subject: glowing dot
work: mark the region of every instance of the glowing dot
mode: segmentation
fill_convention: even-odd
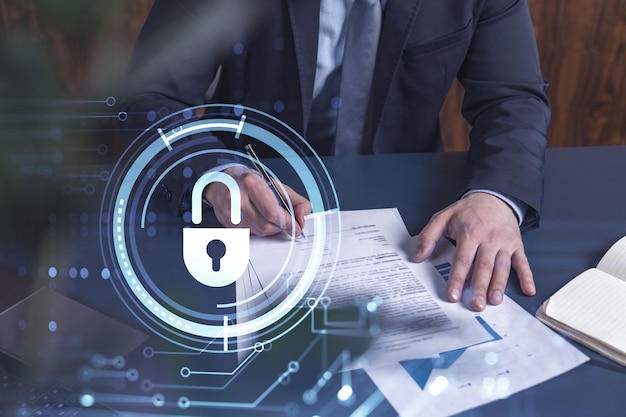
[[[48,274],[50,278],[55,278],[57,275],[57,269],[54,267],[50,267],[48,271]]]
[[[330,104],[333,109],[339,109],[341,106],[341,99],[339,96],[335,96],[331,98]]]
[[[69,270],[68,275],[69,273],[70,278],[75,278],[79,275],[78,274],[77,268],[73,267],[72,266]]]
[[[191,167],[185,167],[183,170],[182,175],[183,173],[183,177],[189,179],[193,175],[193,171]]]
[[[48,325],[48,328],[50,332],[55,332],[57,329],[57,323],[54,321],[50,321]]]
[[[149,223],[153,223],[156,221],[157,217],[156,213],[154,212],[148,212],[146,218]]]
[[[244,111],[244,107],[240,104],[238,104],[234,106],[233,111],[235,115],[240,116],[242,115]]]
[[[101,272],[101,277],[106,280],[110,278],[110,272],[107,268],[103,268]]]
[[[369,331],[370,335],[374,337],[379,336],[381,332],[380,326],[378,325],[374,324],[370,326]]]
[[[165,402],[165,399],[163,395],[161,394],[156,394],[152,397],[152,401],[154,405],[154,406],[159,407],[163,406]]]
[[[323,378],[327,380],[330,380],[332,377],[332,373],[328,371],[325,371],[323,375]]]
[[[83,212],[84,213],[81,213],[79,217],[79,221],[84,224],[88,222],[89,217],[87,213]]]
[[[311,405],[317,402],[318,398],[317,392],[313,390],[309,389],[304,392],[302,398],[303,396],[303,402],[309,405]]]
[[[126,361],[124,357],[120,355],[118,355],[113,359],[113,363],[114,367],[118,369],[122,369],[126,364]]]
[[[233,52],[237,55],[241,55],[244,51],[244,46],[242,43],[238,43],[233,46]]]
[[[284,411],[287,417],[298,417],[300,414],[300,410],[298,404],[292,402],[288,403],[284,406]]]
[[[156,228],[153,226],[149,226],[147,229],[146,234],[147,232],[148,237],[152,237],[151,238],[156,236]]]
[[[339,401],[343,402],[347,401],[352,397],[353,393],[352,387],[348,385],[344,385],[337,393],[337,397]]]
[[[80,404],[84,407],[88,408],[91,407],[95,404],[95,399],[93,395],[89,394],[85,394],[80,396]]]
[[[183,117],[186,119],[191,119],[193,115],[193,112],[189,109],[185,109],[183,112]]]
[[[495,365],[498,361],[498,357],[497,353],[493,352],[489,352],[485,354],[484,360],[486,364],[491,365]]]
[[[92,363],[93,367],[101,369],[102,368],[106,365],[106,359],[101,355],[97,354],[91,357],[91,365]]]
[[[496,382],[497,389],[495,393],[498,398],[502,399],[507,398],[510,394],[510,380],[506,377],[500,377]]]
[[[442,392],[448,388],[449,384],[449,383],[448,379],[443,376],[437,376],[431,384],[429,385],[428,390],[429,393],[434,396],[438,396]]]
[[[331,303],[331,301],[330,297],[326,296],[325,296],[321,298],[321,303],[323,307],[328,307]]]
[[[94,375],[94,370],[91,368],[87,366],[81,366],[78,372],[79,379],[82,381],[89,381],[93,379]]]
[[[486,398],[490,398],[492,397],[494,393],[494,389],[496,388],[496,382],[494,378],[491,377],[487,377],[483,379],[482,385],[479,392],[480,392],[481,397]]]
[[[376,311],[377,310],[377,306],[375,302],[371,301],[372,302],[368,302],[366,307],[368,311],[372,313]]]
[[[88,269],[86,268],[81,268],[80,271],[80,277],[84,279],[86,279],[88,277],[89,273]]]
[[[496,385],[496,382],[494,378],[490,377],[487,377],[483,379],[483,383],[482,386],[490,390],[494,389]]]
[[[275,112],[280,113],[284,112],[285,106],[284,102],[279,100],[274,103],[274,108]]]
[[[149,111],[146,116],[147,120],[151,122],[153,122],[156,118],[156,113],[153,111]]]
[[[290,361],[288,365],[288,370],[290,373],[294,373],[299,371],[299,363],[296,361]]]
[[[126,377],[129,381],[134,382],[138,380],[139,376],[139,372],[135,369],[129,369],[126,373]]]
[[[178,400],[178,407],[183,408],[181,409],[189,408],[190,404],[191,406],[191,401],[189,401],[189,398],[185,397],[180,397]]]
[[[510,386],[510,380],[506,377],[499,377],[496,382],[496,387],[497,385],[498,390],[508,390]]]
[[[152,347],[148,346],[144,348],[143,353],[144,357],[147,358],[152,358],[154,355],[154,350]]]
[[[152,390],[154,387],[154,385],[151,380],[147,379],[146,379],[141,382],[141,388],[144,392],[148,392]]]

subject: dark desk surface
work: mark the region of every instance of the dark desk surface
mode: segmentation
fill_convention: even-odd
[[[595,265],[611,244],[626,234],[626,191],[622,181],[626,176],[626,147],[604,147],[600,148],[549,149],[546,158],[546,192],[540,229],[525,234],[526,250],[535,275],[538,294],[531,298],[522,296],[514,278],[506,293],[533,315],[543,301],[570,279],[587,268]],[[0,262],[18,269],[22,275],[32,275],[40,285],[52,286],[101,310],[138,326],[122,313],[124,309],[107,281],[98,277],[103,267],[97,236],[100,184],[92,195],[67,197],[68,203],[57,202],[54,208],[47,207],[41,212],[34,206],[8,224],[4,218],[1,230],[8,235],[0,243]],[[336,187],[341,209],[398,207],[411,233],[416,234],[433,213],[454,200],[462,190],[465,153],[443,153],[439,154],[369,156],[324,159]],[[461,414],[465,416],[623,416],[626,405],[623,389],[626,385],[626,370],[581,347],[593,360],[564,375],[510,397]],[[319,402],[319,409],[303,407],[301,392],[291,396],[267,397],[271,404],[297,403],[306,414],[347,415],[358,403],[351,408],[338,406],[331,395],[327,402]],[[359,402],[375,389],[365,375],[357,372],[352,377]],[[383,403],[372,412],[372,416],[395,415],[388,404]],[[275,411],[265,411],[260,407],[249,415],[274,415]],[[305,384],[313,385],[319,375],[313,370]],[[14,250],[30,250],[28,255],[14,255]],[[81,278],[81,268],[88,269],[88,277]],[[49,267],[55,265],[55,278],[50,276]],[[247,415],[241,409],[233,415]]]
[[[626,234],[626,147],[549,149],[546,156],[545,173],[545,196],[540,229],[524,234],[524,241],[537,286],[537,296],[523,297],[513,277],[508,287],[507,294],[533,315],[542,302],[572,278],[584,270],[595,265],[612,244]],[[465,154],[412,155],[364,157],[353,161],[329,161],[329,170],[350,173],[345,175],[334,175],[342,208],[347,209],[366,207],[398,207],[411,233],[416,234],[435,211],[441,209],[463,190],[462,176]],[[461,414],[465,416],[587,416],[591,415],[612,416],[623,416],[626,409],[626,398],[622,393],[626,383],[626,369],[612,363],[587,349],[580,347],[592,360],[564,375],[510,397]],[[391,185],[394,177],[401,179],[397,188]],[[398,193],[398,189],[407,187],[414,192]]]

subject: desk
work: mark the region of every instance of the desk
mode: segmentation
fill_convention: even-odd
[[[543,301],[570,279],[588,267],[594,266],[609,246],[626,233],[626,190],[618,188],[626,174],[626,147],[606,147],[602,148],[549,149],[546,158],[546,191],[541,228],[524,236],[528,256],[534,271],[538,294],[531,298],[522,295],[514,278],[508,285],[507,294],[529,312],[534,313]],[[334,181],[341,209],[398,207],[411,233],[416,234],[433,213],[455,199],[463,189],[464,153],[441,153],[416,155],[392,155],[328,158],[324,161]],[[606,417],[623,416],[626,405],[623,389],[626,385],[626,370],[581,347],[593,360],[564,375],[510,397],[461,414],[465,416],[581,416],[600,415]],[[55,233],[47,235],[45,246],[57,244],[65,248],[55,253],[72,259],[51,260],[41,256],[13,257],[3,249],[1,262],[10,264],[35,278],[40,285],[51,285],[111,315],[138,326],[136,321],[124,314],[124,309],[106,280],[98,279],[97,274],[103,267],[99,248],[93,231],[98,225],[97,210],[99,199],[98,192],[77,205],[88,220],[83,221],[80,213],[67,213],[72,220],[66,223],[74,228],[89,227],[90,233],[62,232],[62,222],[56,218]],[[352,407],[338,406],[333,396],[340,382],[334,377],[315,407],[302,404],[302,386],[313,385],[319,376],[319,369],[313,368],[308,373],[303,370],[298,375],[306,378],[286,386],[267,398],[267,403],[289,405],[278,415],[346,415],[376,390],[363,372],[354,372],[352,381],[358,400]],[[89,278],[69,277],[69,265],[84,265],[90,272]],[[371,412],[370,416],[394,416],[393,409],[384,401]],[[21,239],[34,233],[8,236],[14,246],[33,247],[33,241],[19,243]],[[277,415],[276,411],[259,407],[249,415]],[[58,273],[53,279],[47,273],[52,261],[58,264]],[[248,415],[242,410],[236,410],[232,415]],[[227,410],[219,410],[217,415],[229,415]],[[264,371],[279,372],[267,366]],[[256,379],[252,374],[248,387]],[[145,411],[158,412],[154,407]]]
[[[626,233],[626,187],[622,184],[626,175],[626,147],[551,149],[547,151],[545,167],[545,196],[540,229],[524,234],[526,250],[536,280],[537,294],[534,298],[522,295],[515,278],[511,279],[506,293],[532,315],[543,301],[572,278],[587,268],[595,266],[607,249]],[[449,154],[429,155],[390,155],[349,159],[340,161],[330,160],[328,165],[336,184],[342,209],[389,207],[398,207],[411,233],[415,235],[428,220],[430,215],[443,207],[463,190],[463,173],[465,157],[463,153]],[[461,414],[463,416],[623,416],[626,405],[623,389],[626,385],[626,369],[613,364],[595,353],[578,345],[592,360],[564,375],[510,397]],[[389,186],[394,177],[402,179],[402,185],[410,187],[412,192],[400,195],[395,187]]]

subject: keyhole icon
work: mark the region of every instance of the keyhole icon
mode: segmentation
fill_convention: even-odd
[[[215,273],[220,270],[220,262],[221,258],[225,256],[226,250],[226,246],[222,241],[218,239],[214,239],[209,242],[207,246],[207,253],[212,260],[212,269]]]

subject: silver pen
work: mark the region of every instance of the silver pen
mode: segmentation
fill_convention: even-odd
[[[253,148],[251,144],[246,144],[244,147],[245,152],[247,153],[251,160],[255,168],[268,184],[274,193],[276,197],[280,203],[283,209],[293,215],[295,221],[295,213],[290,210],[289,206],[283,195],[279,190],[275,183],[267,171],[261,163]],[[300,237],[305,238],[303,231]]]

